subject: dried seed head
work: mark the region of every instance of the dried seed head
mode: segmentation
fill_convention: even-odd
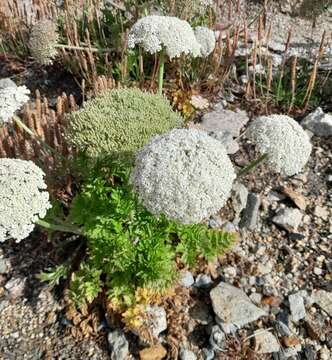
[[[57,25],[51,20],[45,19],[41,20],[34,25],[31,32],[29,44],[32,57],[39,63],[43,65],[51,64],[57,53],[56,46],[59,40],[59,35],[57,31]]]

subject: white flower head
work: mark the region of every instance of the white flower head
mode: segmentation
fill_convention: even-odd
[[[150,212],[157,216],[163,214],[169,218],[184,224],[198,223],[219,210],[224,206],[230,194],[235,175],[233,166],[222,144],[202,131],[194,129],[174,129],[166,134],[152,138],[149,143],[138,152],[132,178],[134,186],[145,206]]]
[[[133,48],[138,44],[142,46],[148,52],[152,54],[159,52],[163,47],[170,58],[178,57],[182,54],[189,54],[195,57],[200,55],[200,46],[195,37],[193,30],[188,22],[175,17],[152,15],[141,18],[135,23],[130,31],[128,39],[128,47]]]
[[[308,134],[303,129],[295,120],[285,115],[260,116],[248,127],[248,138],[252,140],[257,147],[260,153],[268,155],[268,162],[271,168],[282,175],[291,176],[300,172],[307,162],[310,156],[312,148]]]
[[[30,90],[25,87],[27,86],[16,86],[15,83],[7,81],[9,82],[1,82],[0,91],[0,124],[3,122],[8,122],[12,118],[16,111],[18,111],[29,99]]]
[[[56,45],[58,44],[59,39],[59,35],[57,31],[57,25],[51,20],[47,19],[43,19],[34,24],[31,32],[29,44],[32,57],[38,62],[43,65],[51,64],[53,60],[57,53]]]
[[[45,216],[47,211],[51,206],[49,200],[49,195],[46,189],[46,185],[44,181],[44,174],[42,170],[31,161],[17,159],[1,158],[0,164],[0,243],[12,237],[18,242],[28,236],[33,231],[35,222]]]
[[[201,55],[202,57],[206,57],[212,53],[215,48],[216,41],[215,32],[210,29],[206,27],[200,26],[199,26],[194,29],[195,36],[198,42],[201,46]]]

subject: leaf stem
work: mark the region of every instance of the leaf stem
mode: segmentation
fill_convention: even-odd
[[[83,234],[81,230],[77,227],[73,225],[69,224],[64,224],[64,223],[60,225],[58,224],[53,224],[48,222],[48,221],[39,219],[41,220],[36,221],[36,224],[40,226],[49,230],[57,231],[66,232],[72,233],[77,235],[81,235]]]
[[[165,61],[165,52],[163,48],[160,52],[159,63],[158,83],[158,94],[160,95],[162,94],[163,86],[164,69]]]
[[[237,175],[237,178],[239,178],[246,175],[247,174],[265,160],[266,160],[268,156],[267,154],[264,154],[257,159],[253,161],[248,165],[239,171]]]

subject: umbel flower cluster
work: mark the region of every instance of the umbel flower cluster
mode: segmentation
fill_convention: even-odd
[[[308,134],[303,129],[295,120],[285,115],[272,115],[259,117],[248,127],[248,138],[252,140],[261,154],[267,154],[270,167],[277,172],[287,176],[291,176],[300,172],[307,162],[310,156],[312,148]]]
[[[94,99],[85,103],[84,108],[69,115],[69,124],[67,130],[67,134],[68,140],[80,150],[86,150],[88,155],[92,157],[97,157],[100,155],[113,155],[117,154],[130,155],[145,144],[152,136],[164,133],[173,128],[181,126],[183,121],[180,115],[172,110],[171,106],[164,96],[156,95],[136,89],[119,89],[108,91]]]
[[[137,45],[141,45],[144,49],[146,51],[152,54],[159,52],[164,48],[169,58],[179,57],[183,54],[189,54],[196,57],[200,55],[200,45],[197,41],[193,30],[188,22],[175,17],[152,15],[140,19],[136,22],[130,31],[128,39],[128,47],[133,48]]]
[[[13,238],[18,242],[28,236],[32,232],[36,221],[45,217],[47,211],[51,206],[49,200],[49,195],[46,189],[46,185],[44,181],[44,174],[42,170],[32,162],[18,159],[1,158],[0,164],[0,242],[3,242],[9,238]]]
[[[29,45],[31,54],[34,59],[42,65],[46,65],[51,64],[53,60],[57,53],[56,45],[58,44],[59,39],[59,35],[57,31],[57,25],[53,21],[48,19],[44,19],[39,21],[33,25],[31,32]]]
[[[230,194],[235,175],[234,168],[221,142],[214,139],[203,131],[192,129],[174,129],[164,135],[155,137],[138,153],[132,177],[133,184],[145,206],[151,213],[158,216],[162,214],[183,224],[191,224],[198,223],[207,217],[215,213],[224,206]]]
[[[29,99],[30,90],[25,87],[27,86],[17,86],[13,81],[5,80],[7,82],[1,81],[0,86],[0,124],[3,123],[9,122],[17,110],[18,111]]]
[[[199,26],[200,27],[196,27],[194,31],[195,35],[196,38],[201,47],[201,55],[202,57],[206,57],[212,53],[215,47],[216,41],[215,35],[213,31],[207,27]]]

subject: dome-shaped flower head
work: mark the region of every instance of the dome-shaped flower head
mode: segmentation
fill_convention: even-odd
[[[14,82],[6,80],[7,81],[1,81],[0,86],[0,124],[4,122],[8,122],[12,117],[15,113],[17,111],[29,100],[29,96],[30,92],[25,86],[17,86]]]
[[[49,195],[46,189],[46,185],[44,181],[44,174],[42,170],[31,161],[27,161],[17,159],[1,158],[0,164],[0,243],[10,238],[14,238],[18,242],[28,236],[32,232],[36,221],[45,217],[47,209],[51,207],[49,200]]]
[[[57,53],[56,45],[58,44],[59,39],[59,35],[57,31],[57,25],[51,20],[45,19],[39,21],[33,25],[30,36],[29,46],[31,55],[37,62],[43,65],[47,65],[51,63]]]
[[[267,154],[270,167],[277,172],[287,176],[291,176],[300,172],[307,162],[310,156],[312,148],[308,134],[303,129],[295,120],[285,115],[272,115],[259,117],[248,127],[248,137],[257,147],[261,154]]]
[[[150,212],[157,216],[163,214],[169,218],[184,224],[198,223],[209,216],[215,213],[224,206],[229,196],[235,176],[234,168],[222,144],[202,131],[194,129],[175,129],[166,134],[152,138],[148,144],[138,152],[132,178],[134,186],[145,206]]]
[[[178,57],[182,54],[189,54],[195,57],[200,55],[200,46],[195,37],[194,32],[189,23],[176,17],[151,15],[141,18],[135,23],[130,31],[128,39],[128,47],[133,48],[139,44],[148,52],[152,54],[159,52],[163,47],[170,58]]]
[[[213,31],[210,29],[206,27],[198,26],[200,27],[196,27],[194,31],[196,39],[201,46],[201,55],[202,57],[206,57],[211,54],[215,47],[216,41],[215,35]]]

